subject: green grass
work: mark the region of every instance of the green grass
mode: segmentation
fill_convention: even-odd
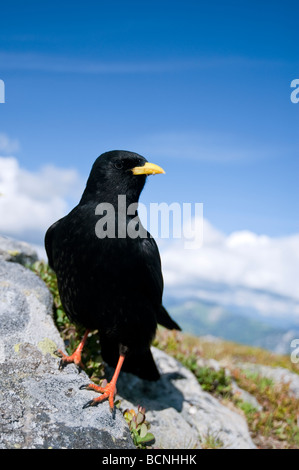
[[[238,403],[237,404],[244,412],[254,440],[260,446],[264,448],[282,448],[295,449],[299,448],[299,429],[297,421],[298,420],[299,400],[290,395],[288,384],[275,384],[272,380],[250,372],[235,368],[231,374],[240,387],[255,396],[257,400],[263,407],[260,412],[251,406]]]
[[[217,433],[216,434],[214,433],[209,432],[209,433],[201,438],[201,448],[204,449],[217,449],[225,447],[223,442]]]

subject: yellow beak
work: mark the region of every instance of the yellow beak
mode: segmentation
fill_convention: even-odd
[[[152,163],[147,162],[142,166],[138,167],[134,167],[131,171],[132,171],[134,175],[149,175],[160,174],[164,174],[165,172],[162,168],[157,165]]]

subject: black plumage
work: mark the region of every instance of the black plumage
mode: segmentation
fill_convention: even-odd
[[[67,215],[52,225],[48,230],[45,237],[45,245],[50,266],[56,272],[61,301],[66,313],[72,322],[81,324],[89,330],[98,329],[100,338],[102,357],[108,364],[115,367],[120,353],[125,355],[122,369],[135,374],[144,379],[156,380],[160,377],[150,350],[150,345],[154,337],[158,323],[170,329],[180,329],[162,305],[163,281],[159,251],[153,238],[145,230],[146,238],[123,236],[124,227],[120,225],[118,202],[118,196],[126,195],[126,209],[133,203],[137,203],[148,174],[164,171],[160,168],[148,163],[146,159],[135,153],[124,151],[112,151],[103,154],[95,161],[79,204]],[[115,238],[99,238],[95,229],[98,221],[108,214],[96,215],[96,208],[99,203],[109,203],[115,208]],[[142,228],[136,212],[125,216],[124,223],[126,228],[130,222],[138,223],[137,228]]]

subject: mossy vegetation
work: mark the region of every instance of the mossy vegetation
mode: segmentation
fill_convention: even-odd
[[[290,449],[299,448],[299,433],[298,420],[299,400],[290,395],[288,384],[276,384],[271,380],[242,368],[243,363],[263,364],[273,367],[281,366],[299,375],[299,364],[293,364],[288,356],[278,355],[262,349],[238,344],[226,341],[212,341],[175,331],[169,331],[159,327],[154,345],[161,349],[181,362],[192,371],[204,390],[212,394],[225,405],[232,407],[246,418],[255,444],[260,448],[275,448]],[[77,347],[84,333],[84,329],[70,323],[62,307],[58,292],[55,274],[45,262],[36,262],[30,268],[43,279],[52,293],[54,300],[54,318],[57,326],[64,340],[69,354]],[[82,358],[86,368],[86,372],[95,383],[99,383],[103,380],[104,368],[100,353],[100,345],[96,331],[91,333],[88,338],[88,347],[84,349]],[[125,418],[128,422],[135,444],[139,447],[143,447],[151,442],[153,436],[148,432],[149,424],[145,419],[139,423],[144,410],[141,406],[136,413],[126,409]],[[259,410],[233,393],[232,382],[233,380],[244,390],[254,396],[262,408]],[[205,448],[217,448],[222,447],[221,439],[213,435],[203,437],[201,445]],[[212,367],[202,366],[200,359],[208,360],[215,359],[221,367],[216,370]]]
[[[262,376],[257,373],[242,368],[242,364],[251,363],[267,365],[273,367],[280,366],[298,374],[299,370],[298,364],[293,364],[288,356],[281,356],[262,349],[224,341],[208,341],[203,338],[198,338],[178,332],[172,332],[161,328],[158,332],[154,344],[180,361],[194,373],[203,389],[211,393],[219,399],[222,399],[222,404],[235,407],[237,411],[242,412],[246,418],[254,443],[260,448],[294,449],[299,448],[299,429],[298,425],[299,413],[299,400],[292,396],[289,391],[289,385],[285,383],[276,384],[270,379]],[[263,409],[257,410],[252,404],[242,400],[232,392],[232,379],[236,382],[239,387],[254,396]],[[208,367],[198,366],[201,358],[216,360],[223,367],[216,371]]]
[[[298,420],[299,400],[292,396],[289,391],[289,385],[284,383],[274,383],[271,379],[263,377],[258,374],[236,368],[232,369],[232,375],[240,387],[254,396],[263,408],[260,412],[248,404],[236,403],[245,414],[254,440],[259,447],[265,448],[299,448],[299,433]]]

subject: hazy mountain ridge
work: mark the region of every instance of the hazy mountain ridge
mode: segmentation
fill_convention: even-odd
[[[280,354],[289,354],[291,351],[290,345],[292,340],[299,337],[299,326],[288,324],[284,327],[282,322],[277,322],[268,317],[264,317],[256,312],[252,311],[250,315],[246,315],[237,311],[236,307],[225,307],[216,303],[204,301],[197,298],[176,298],[168,295],[165,299],[165,304],[173,317],[181,326],[184,331],[197,336],[210,335],[216,336],[227,340],[249,345],[261,347]]]

